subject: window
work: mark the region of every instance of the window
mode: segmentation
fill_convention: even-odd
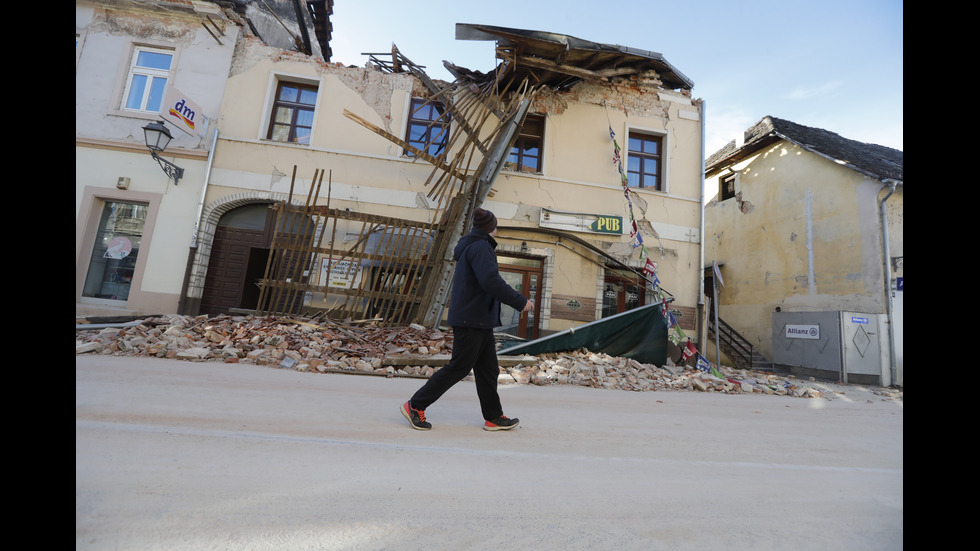
[[[628,162],[627,172],[629,187],[662,190],[662,166],[661,162],[662,138],[655,136],[630,132],[629,137]]]
[[[412,101],[408,124],[407,141],[410,145],[433,156],[438,156],[442,154],[448,142],[450,117],[441,103],[422,99],[415,98]],[[406,155],[414,157],[414,152],[406,151]]]
[[[720,200],[723,201],[735,197],[736,193],[735,189],[736,185],[736,173],[730,173],[732,174],[725,175],[720,178]]]
[[[505,169],[523,172],[536,173],[541,173],[541,154],[545,117],[541,115],[527,115],[520,133],[513,146],[509,157],[505,165]]]
[[[136,47],[124,96],[124,109],[155,113],[160,110],[164,97],[170,73],[174,52],[170,50]]]
[[[103,208],[97,233],[82,294],[83,297],[124,301],[128,299],[129,294],[148,210],[148,205],[140,203],[106,201]]]
[[[318,88],[313,85],[307,85],[281,81],[278,85],[270,123],[267,138],[276,141],[309,144],[310,140],[315,108],[318,92]]]
[[[645,281],[641,277],[627,270],[618,269],[607,267],[605,275],[602,314],[603,318],[637,308],[646,304],[646,294]]]

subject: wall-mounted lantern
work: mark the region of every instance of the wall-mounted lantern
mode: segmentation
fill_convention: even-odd
[[[162,122],[154,121],[143,127],[146,144],[151,153],[152,157],[156,160],[166,174],[173,179],[175,186],[183,175],[184,170],[172,163],[160,157],[157,152],[163,152],[173,137]]]

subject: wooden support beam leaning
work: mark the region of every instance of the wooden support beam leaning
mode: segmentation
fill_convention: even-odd
[[[442,160],[431,155],[412,146],[403,140],[353,113],[345,109],[344,114],[345,116],[402,147],[413,152],[416,156],[425,160],[434,166],[443,170],[451,174],[457,178],[463,180],[466,176],[443,162]]]

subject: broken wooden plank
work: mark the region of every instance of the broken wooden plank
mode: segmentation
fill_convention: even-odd
[[[417,355],[387,354],[384,358],[382,364],[388,366],[420,366],[424,365],[431,366],[440,366],[448,364],[451,354]],[[498,356],[498,365],[506,367],[515,366],[523,364],[537,363],[537,357],[528,355],[518,355],[516,356]]]
[[[431,155],[412,146],[403,140],[353,113],[345,109],[344,114],[345,116],[402,147],[413,152],[414,155],[427,161],[434,166],[439,168],[451,174],[458,179],[465,179],[466,175],[459,172],[439,159]]]

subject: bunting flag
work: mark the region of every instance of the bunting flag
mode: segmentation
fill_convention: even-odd
[[[710,373],[713,368],[712,364],[699,353],[698,352],[696,367],[701,371],[706,373]]]
[[[623,188],[624,195],[628,210],[630,244],[633,249],[640,248],[640,260],[644,261],[643,274],[651,279],[653,292],[657,299],[662,305],[662,314],[668,321],[668,327],[671,331],[668,336],[668,341],[682,349],[681,363],[685,362],[692,357],[697,357],[696,365],[697,369],[720,378],[724,378],[717,368],[701,355],[693,341],[689,339],[682,329],[670,308],[668,299],[664,296],[660,281],[656,273],[656,266],[650,258],[649,251],[645,245],[633,212],[633,206],[628,176],[623,167],[623,160],[622,151],[616,139],[616,135],[610,123],[609,133],[614,149],[612,161],[617,168]],[[717,263],[713,263],[713,268],[720,285],[724,285]]]
[[[672,330],[670,334],[669,339],[674,345],[680,346],[682,341],[683,343],[687,338],[686,334],[683,331],[678,325],[675,325]]]
[[[656,273],[656,265],[648,258],[647,258],[643,269],[643,273],[652,277],[656,278],[655,271]],[[659,284],[654,286],[659,287]]]
[[[712,364],[710,368],[710,373],[716,377],[721,379],[725,379],[724,375]]]
[[[610,124],[609,133],[614,145],[614,151],[613,160],[617,167],[624,190],[624,195],[626,199],[628,208],[628,216],[630,228],[631,247],[635,249],[643,245],[642,237],[639,233],[638,226],[635,219],[628,181],[628,177],[623,168],[621,150],[619,145],[615,138],[615,134]]]
[[[684,362],[690,358],[698,353],[698,352],[694,344],[689,339],[686,344],[682,349],[681,361]]]

